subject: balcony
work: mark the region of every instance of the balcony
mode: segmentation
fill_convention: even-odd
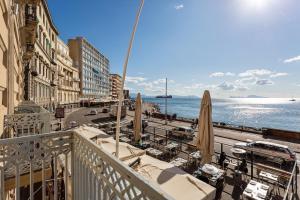
[[[50,83],[51,87],[54,87],[58,85],[57,82],[58,81],[51,80]]]
[[[26,14],[25,17],[25,25],[28,29],[33,30],[35,30],[36,26],[37,26],[38,22],[37,16],[34,14]]]
[[[78,78],[73,78],[73,81],[76,82],[80,82],[80,79]]]
[[[62,199],[63,195],[67,199],[162,199],[172,199],[165,193],[158,188],[147,181],[122,162],[98,146],[91,138],[95,136],[92,131],[88,136],[79,130],[73,131],[56,132],[26,136],[22,135],[19,137],[0,140],[0,164],[1,168],[0,173],[0,199],[4,199],[9,194],[12,199],[20,199],[22,190],[22,199],[32,199],[40,197],[40,199]],[[66,191],[61,189],[63,184]]]
[[[34,53],[34,44],[30,43],[27,43],[25,46],[25,51],[23,55],[23,59],[28,60],[30,60],[32,57]]]
[[[31,75],[35,77],[38,76],[38,72],[36,66],[32,66],[31,69]]]
[[[66,75],[61,71],[59,69],[58,74],[59,76],[64,77]]]

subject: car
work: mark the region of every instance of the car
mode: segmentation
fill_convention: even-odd
[[[109,109],[107,108],[103,108],[102,111],[104,113],[108,113],[109,111]]]
[[[97,115],[97,110],[91,110],[90,113],[90,115]]]
[[[173,136],[185,139],[192,139],[194,136],[194,129],[193,129],[189,127],[188,127],[180,126],[182,127],[177,127],[173,128],[170,132],[169,130],[169,136]]]
[[[260,157],[272,162],[275,163],[282,165],[286,164],[290,164],[294,163],[296,159],[296,155],[288,146],[270,142],[266,141],[251,141],[247,142],[240,142],[235,144],[234,147],[244,149],[250,155],[252,150],[254,156]]]
[[[69,128],[74,128],[78,126],[78,123],[75,121],[71,121],[69,124]]]

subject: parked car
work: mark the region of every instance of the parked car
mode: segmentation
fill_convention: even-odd
[[[104,113],[108,113],[109,112],[109,108],[103,108],[102,111]]]
[[[91,110],[90,113],[90,115],[97,115],[97,110]]]
[[[234,147],[244,149],[246,150],[249,155],[253,150],[253,155],[260,157],[272,162],[280,164],[293,164],[296,159],[296,154],[287,146],[270,142],[264,141],[252,141],[247,143],[245,142],[240,142],[235,144]]]
[[[72,121],[70,122],[69,123],[69,128],[74,128],[78,126],[78,123],[76,121]]]
[[[192,139],[194,136],[194,130],[192,128],[188,127],[181,126],[183,127],[178,127],[174,128],[169,132],[169,136],[173,136],[185,139]]]

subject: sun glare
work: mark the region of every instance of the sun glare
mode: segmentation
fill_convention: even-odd
[[[270,0],[243,0],[243,2],[248,9],[262,10],[266,9],[266,8],[268,5]]]

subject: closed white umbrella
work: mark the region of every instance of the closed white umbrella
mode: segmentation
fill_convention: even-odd
[[[141,94],[139,93],[138,92],[135,103],[135,107],[134,124],[134,138],[135,142],[137,142],[139,141],[141,137],[142,125],[142,103]]]
[[[214,154],[214,135],[213,131],[212,114],[212,106],[211,99],[209,91],[206,90],[203,95],[202,101],[201,104],[201,109],[199,114],[198,127],[198,134],[196,140],[196,144],[197,148],[201,151],[202,155],[202,163],[211,163],[212,159],[212,157]]]

